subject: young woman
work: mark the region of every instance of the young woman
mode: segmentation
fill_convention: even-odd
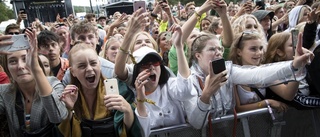
[[[288,32],[281,32],[283,33],[279,33],[274,36],[272,36],[269,42],[268,47],[265,54],[265,58],[263,62],[261,63],[270,63],[282,61],[292,60],[294,57],[293,47],[292,42],[292,37],[290,33]],[[271,88],[266,90],[272,90],[269,92],[274,92],[275,94],[279,96],[272,96],[276,99],[277,99],[294,107],[297,109],[306,109],[320,106],[320,98],[312,95],[316,94],[318,94],[318,91],[316,91],[316,88],[310,87],[309,83],[308,85],[307,77],[306,77],[298,83],[298,91],[295,95],[293,99],[294,100],[286,100],[281,96],[280,96],[276,93],[274,89]],[[288,84],[292,83],[293,82],[289,82]]]
[[[246,65],[259,66],[263,58],[263,48],[265,43],[262,43],[261,36],[255,31],[246,31],[242,33],[244,34],[239,35],[233,45],[230,53],[230,59],[236,64],[241,65]],[[278,101],[270,99],[265,99],[266,92],[264,87],[260,89],[254,88],[250,88],[249,86],[241,85],[237,85],[235,89],[236,106],[236,110],[239,112],[251,110],[269,106],[269,105],[273,108],[277,109],[277,112],[286,111],[287,105]],[[286,85],[283,84],[278,86],[271,86],[270,88],[274,89],[277,93],[288,100],[292,100],[294,96],[297,91],[298,86],[298,82],[294,82]]]
[[[106,43],[103,47],[101,52],[100,53],[100,57],[102,57],[108,60],[113,63],[115,63],[115,59],[118,52],[118,50],[123,40],[123,38],[115,37],[110,37]]]
[[[193,82],[198,94],[188,101],[184,102],[188,118],[191,125],[198,129],[202,128],[206,123],[208,115],[211,113],[213,118],[225,115],[233,111],[234,106],[233,93],[234,84],[242,85],[246,85],[254,87],[261,88],[291,80],[299,80],[300,71],[294,72],[292,68],[303,68],[307,61],[309,54],[304,53],[300,55],[295,55],[296,57],[292,63],[291,61],[258,66],[242,67],[238,65],[233,65],[231,61],[225,62],[226,68],[228,70],[214,75],[211,60],[222,59],[223,49],[219,43],[218,39],[213,35],[204,34],[197,37],[192,44],[191,57],[192,64],[191,68],[191,75]]]
[[[156,51],[157,45],[153,45],[151,42],[151,38],[141,34],[140,35],[136,34],[144,24],[143,18],[148,15],[144,13],[140,14],[143,10],[139,10],[133,14],[129,26],[128,31],[125,36],[124,42],[121,46],[119,54],[117,55],[115,67],[115,73],[119,79],[125,80],[128,85],[133,88],[136,94],[137,106],[135,113],[137,115],[145,136],[149,136],[152,129],[162,127],[186,123],[184,116],[184,112],[180,102],[190,99],[191,95],[192,85],[191,80],[184,76],[189,76],[189,71],[186,59],[184,55],[181,40],[182,33],[180,27],[173,26],[170,31],[178,31],[173,34],[173,44],[177,46],[177,52],[179,67],[177,78],[173,77],[170,77],[170,73],[162,63],[162,58]],[[125,66],[126,60],[128,56],[129,49],[133,49],[132,59],[133,59],[133,69],[129,66]],[[131,48],[129,43],[136,43]],[[131,39],[134,35],[138,35],[135,39]]]
[[[46,76],[50,76],[51,74],[51,70],[49,60],[45,55],[41,54],[39,54],[39,58],[43,66],[45,73]]]
[[[168,57],[168,53],[171,48],[171,44],[170,39],[172,37],[167,35],[171,35],[171,32],[166,32],[168,31],[160,33],[157,39],[157,45],[159,46],[159,50],[160,54],[162,57],[164,61],[164,65],[167,66],[168,66],[169,61]]]
[[[66,87],[60,99],[65,102],[69,112],[69,118],[62,122],[59,127],[64,136],[70,136],[74,137],[85,136],[113,136],[117,137],[134,136],[140,137],[139,123],[136,119],[130,104],[133,102],[134,96],[132,91],[128,89],[124,83],[118,81],[118,87],[113,87],[119,89],[120,94],[116,95],[107,94],[103,83],[104,79],[101,73],[100,62],[97,53],[89,44],[83,43],[77,44],[70,50],[69,55],[71,78],[71,84]]]
[[[11,80],[11,84],[0,85],[0,114],[5,114],[9,124],[10,136],[26,136],[33,134],[36,136],[52,136],[54,124],[60,123],[64,119],[66,118],[68,113],[64,103],[60,101],[58,96],[62,93],[64,88],[60,81],[54,77],[46,77],[44,71],[40,66],[40,60],[38,60],[38,51],[36,34],[35,30],[31,31],[27,30],[26,33],[29,39],[30,49],[26,50],[15,51],[8,55],[4,55],[2,59],[4,68]]]

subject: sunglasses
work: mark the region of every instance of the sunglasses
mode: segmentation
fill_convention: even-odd
[[[154,62],[150,62],[141,64],[140,67],[142,69],[149,69],[151,65],[155,67],[158,66],[162,65],[161,64],[161,62],[160,61],[156,61]]]
[[[243,31],[241,35],[237,44],[237,48],[240,48],[240,44],[242,40],[244,35],[249,35],[253,34],[257,35],[260,34],[256,31],[249,30],[251,31]]]
[[[10,32],[7,34],[12,35],[19,35],[21,33],[17,32]]]

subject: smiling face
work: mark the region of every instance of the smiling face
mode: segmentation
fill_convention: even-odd
[[[12,52],[12,54],[8,55],[7,56],[7,66],[11,76],[13,80],[19,84],[25,84],[33,81],[34,79],[31,72],[26,66],[26,56],[27,52],[26,50],[22,50],[20,51]]]
[[[237,49],[237,53],[238,55],[241,59],[242,65],[256,65],[256,66],[260,65],[263,55],[263,46],[260,39],[252,39],[250,40],[246,40],[242,42],[242,49]]]
[[[139,34],[141,35],[137,36],[137,38],[135,42],[133,51],[135,51],[140,48],[144,46],[147,46],[151,48],[154,48],[152,43],[149,37],[143,34]]]
[[[88,90],[92,90],[96,88],[98,86],[101,72],[100,65],[100,61],[99,61],[97,53],[92,49],[81,49],[73,53],[72,54],[72,59],[70,60],[71,68],[70,67],[71,73],[72,75],[79,80],[82,86],[82,88],[84,91]]]

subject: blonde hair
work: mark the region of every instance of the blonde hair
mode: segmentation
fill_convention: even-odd
[[[133,36],[131,41],[129,45],[129,48],[132,54],[134,51],[133,52],[135,44],[135,43],[139,35],[143,35],[147,36],[150,40],[152,44],[154,49],[159,52],[158,50],[158,46],[156,42],[150,34],[144,31],[141,31],[137,33]]]
[[[234,35],[242,34],[246,29],[246,23],[249,18],[252,18],[256,23],[258,28],[256,29],[258,33],[259,33],[261,38],[266,42],[267,41],[265,36],[266,36],[262,26],[261,25],[255,16],[250,14],[245,14],[241,16],[240,16],[236,19],[234,21],[231,25],[231,28],[233,28]]]
[[[119,37],[110,37],[105,44],[102,49],[100,53],[99,52],[99,56],[104,58],[107,59],[106,56],[106,50],[108,50],[111,44],[112,43],[119,42],[121,44],[123,42],[123,38]]]

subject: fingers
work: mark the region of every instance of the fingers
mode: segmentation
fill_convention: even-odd
[[[302,33],[299,33],[298,38],[298,39],[296,47],[295,56],[299,56],[303,55],[302,46]]]
[[[9,40],[13,37],[10,35],[2,35],[4,36],[0,36],[0,46],[6,46],[14,44],[13,43],[13,41],[7,41]]]

